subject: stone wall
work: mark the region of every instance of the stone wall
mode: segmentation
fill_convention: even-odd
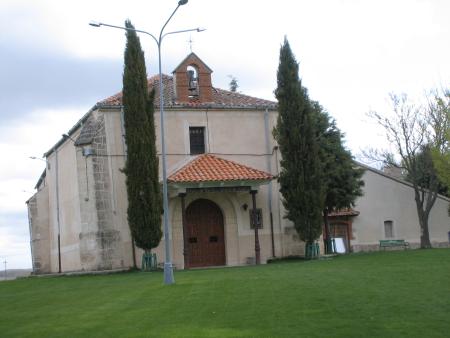
[[[83,270],[106,270],[119,268],[123,268],[123,261],[120,231],[114,227],[113,217],[111,189],[111,182],[108,158],[108,154],[104,118],[103,114],[97,114],[90,117],[95,120],[94,124],[91,120],[90,128],[95,128],[90,144],[86,146],[91,148],[89,156],[85,157],[81,153],[78,155],[80,191],[85,197],[81,207],[82,229],[80,236],[80,253]]]
[[[353,252],[362,252],[381,251],[402,250],[405,248],[401,246],[397,247],[388,248],[384,248],[380,250],[379,244],[359,244],[355,245],[352,245]],[[450,246],[449,242],[432,242],[432,247],[435,248],[449,248]],[[413,243],[409,243],[409,249],[420,249],[420,243],[415,242]]]

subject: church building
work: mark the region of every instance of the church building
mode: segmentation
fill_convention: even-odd
[[[271,258],[304,254],[304,243],[300,241],[292,224],[286,219],[276,178],[279,172],[280,154],[272,132],[277,120],[277,103],[214,87],[212,83],[212,71],[195,53],[191,53],[176,67],[171,76],[163,75],[164,94],[165,130],[168,176],[170,237],[173,264],[176,269],[215,266],[234,266],[267,262]],[[126,269],[140,263],[143,251],[133,245],[127,221],[127,195],[124,175],[121,170],[124,166],[127,152],[124,136],[122,97],[119,93],[95,104],[45,155],[46,167],[36,185],[37,192],[27,201],[29,215],[33,270],[37,274],[74,271],[86,271]],[[354,209],[333,213],[331,225],[332,234],[341,244],[341,252],[378,249],[379,239],[400,238],[410,242],[411,247],[418,247],[420,234],[412,187],[408,183],[366,166],[364,196],[359,198]],[[450,223],[447,208],[449,200],[440,195],[430,217],[430,236],[435,246],[449,246]],[[161,153],[158,75],[148,79],[149,88],[155,88],[155,124],[158,152]],[[164,261],[164,238],[154,251],[159,262]]]

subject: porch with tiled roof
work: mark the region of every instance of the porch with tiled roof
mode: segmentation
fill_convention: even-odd
[[[249,211],[255,234],[255,263],[260,264],[260,257],[259,230],[261,221],[258,217],[256,202],[256,195],[260,186],[268,183],[275,177],[269,173],[232,161],[228,160],[209,154],[203,154],[196,157],[168,176],[168,181],[169,189],[177,194],[181,201],[182,225],[183,230],[184,260],[184,266],[187,267],[193,266],[189,257],[190,239],[186,234],[192,232],[187,223],[185,198],[187,194],[194,193],[199,196],[209,193],[247,193],[251,194],[252,200],[252,205]]]

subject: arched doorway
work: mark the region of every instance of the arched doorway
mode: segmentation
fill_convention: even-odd
[[[205,199],[198,199],[191,203],[186,209],[187,239],[187,267],[221,266],[226,264],[225,254],[224,221],[222,213],[219,207],[212,201]]]

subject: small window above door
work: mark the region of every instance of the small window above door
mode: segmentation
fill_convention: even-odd
[[[205,152],[205,127],[189,127],[190,150],[190,154],[193,155],[200,154],[204,154]]]

